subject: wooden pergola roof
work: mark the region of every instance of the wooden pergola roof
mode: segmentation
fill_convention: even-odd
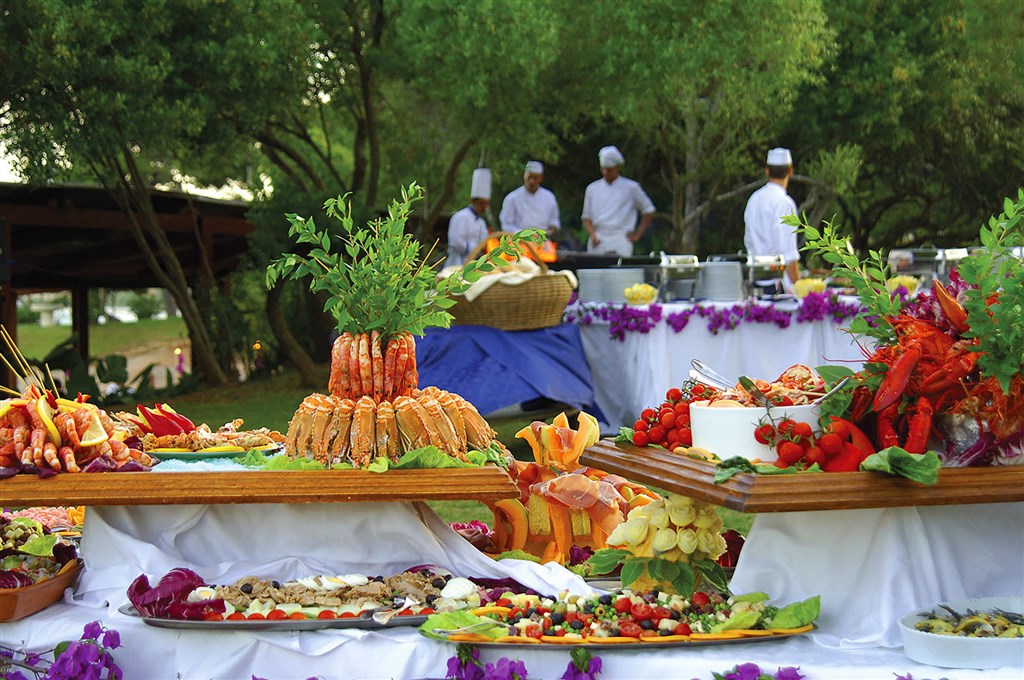
[[[104,187],[83,184],[31,185],[0,182],[0,309],[3,323],[16,339],[16,296],[20,293],[60,290],[71,290],[73,326],[80,354],[88,356],[87,292],[90,288],[137,289],[162,286],[151,271],[133,235],[129,220]],[[204,255],[214,276],[220,279],[236,268],[248,246],[246,236],[256,228],[245,218],[247,202],[218,200],[176,192],[153,190],[151,196],[159,221],[190,282],[198,281]]]
[[[94,288],[134,289],[161,286],[147,265],[131,231],[129,221],[104,188],[90,185],[68,184],[33,187],[23,184],[0,183],[0,223],[5,223],[8,239],[0,267],[9,266],[9,279],[0,275],[0,282],[11,285],[16,290],[67,290],[79,287]],[[201,264],[198,242],[202,242],[215,276],[224,276],[235,268],[247,247],[246,237],[255,227],[244,218],[249,205],[242,201],[223,201],[173,192],[152,191],[152,200],[162,226],[190,280],[194,280]]]

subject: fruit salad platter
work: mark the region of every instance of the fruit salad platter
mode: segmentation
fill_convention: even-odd
[[[754,593],[736,596],[698,591],[686,596],[657,591],[636,592],[624,589],[615,592],[582,596],[563,594],[553,597],[507,593],[493,605],[470,610],[431,615],[420,627],[420,632],[427,637],[451,642],[490,645],[553,645],[598,646],[695,645],[761,642],[799,635],[811,631],[820,612],[818,596],[782,608],[769,604],[766,593]]]
[[[419,565],[389,576],[360,574],[312,575],[284,582],[260,576],[247,576],[225,585],[209,585],[196,572],[183,568],[171,570],[153,586],[146,575],[140,575],[127,590],[129,603],[120,608],[121,613],[141,618],[149,625],[166,628],[222,630],[315,630],[327,628],[373,628],[422,625],[433,614],[475,610],[494,602],[506,594],[536,596],[536,592],[510,579],[472,579],[456,576],[447,570],[433,565]]]

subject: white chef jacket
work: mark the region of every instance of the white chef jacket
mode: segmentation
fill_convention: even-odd
[[[550,190],[540,187],[532,194],[525,186],[521,186],[507,194],[504,199],[499,217],[503,230],[512,232],[530,228],[535,228],[545,230],[550,226],[560,227],[560,220],[556,198]]]
[[[467,257],[480,243],[488,237],[488,228],[483,218],[475,213],[471,206],[467,206],[452,215],[449,222],[448,233],[448,252],[445,266],[460,266],[465,264]]]
[[[627,234],[635,230],[638,220],[637,212],[647,214],[655,212],[655,206],[637,181],[620,176],[610,184],[602,178],[591,183],[586,189],[582,215],[582,219],[590,219],[594,226],[594,230],[601,242],[599,246],[594,247],[592,240],[588,241],[587,252],[614,253],[627,256],[632,254],[632,243],[627,238]]]
[[[798,213],[795,202],[781,185],[769,181],[766,185],[755,191],[747,202],[744,214],[745,229],[744,244],[749,256],[771,256],[782,255],[786,263],[800,261],[795,229],[783,223],[781,218]],[[783,278],[783,287],[791,293],[792,285],[787,272]]]

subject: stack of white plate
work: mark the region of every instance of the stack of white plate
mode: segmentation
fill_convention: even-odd
[[[697,282],[695,296],[714,301],[739,301],[745,297],[742,264],[738,262],[705,262],[700,264],[700,273]]]
[[[578,269],[576,272],[578,283],[578,300],[581,302],[604,302],[603,281],[602,277],[605,269]]]
[[[579,269],[576,273],[579,285],[578,294],[580,302],[608,302],[625,303],[624,290],[632,285],[644,283],[644,270],[639,268],[609,268],[607,269]]]

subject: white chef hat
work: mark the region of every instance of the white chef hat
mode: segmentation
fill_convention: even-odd
[[[542,175],[544,172],[544,168],[542,163],[538,161],[531,160],[526,163],[525,168],[525,173]]]
[[[607,168],[621,166],[624,162],[624,158],[622,154],[616,146],[606,146],[601,148],[598,155],[601,168]]]
[[[471,189],[471,198],[475,198],[490,199],[491,195],[491,171],[486,168],[477,168],[473,170]]]
[[[767,165],[774,166],[787,166],[792,165],[792,156],[789,149],[780,147],[769,150],[767,157]]]

